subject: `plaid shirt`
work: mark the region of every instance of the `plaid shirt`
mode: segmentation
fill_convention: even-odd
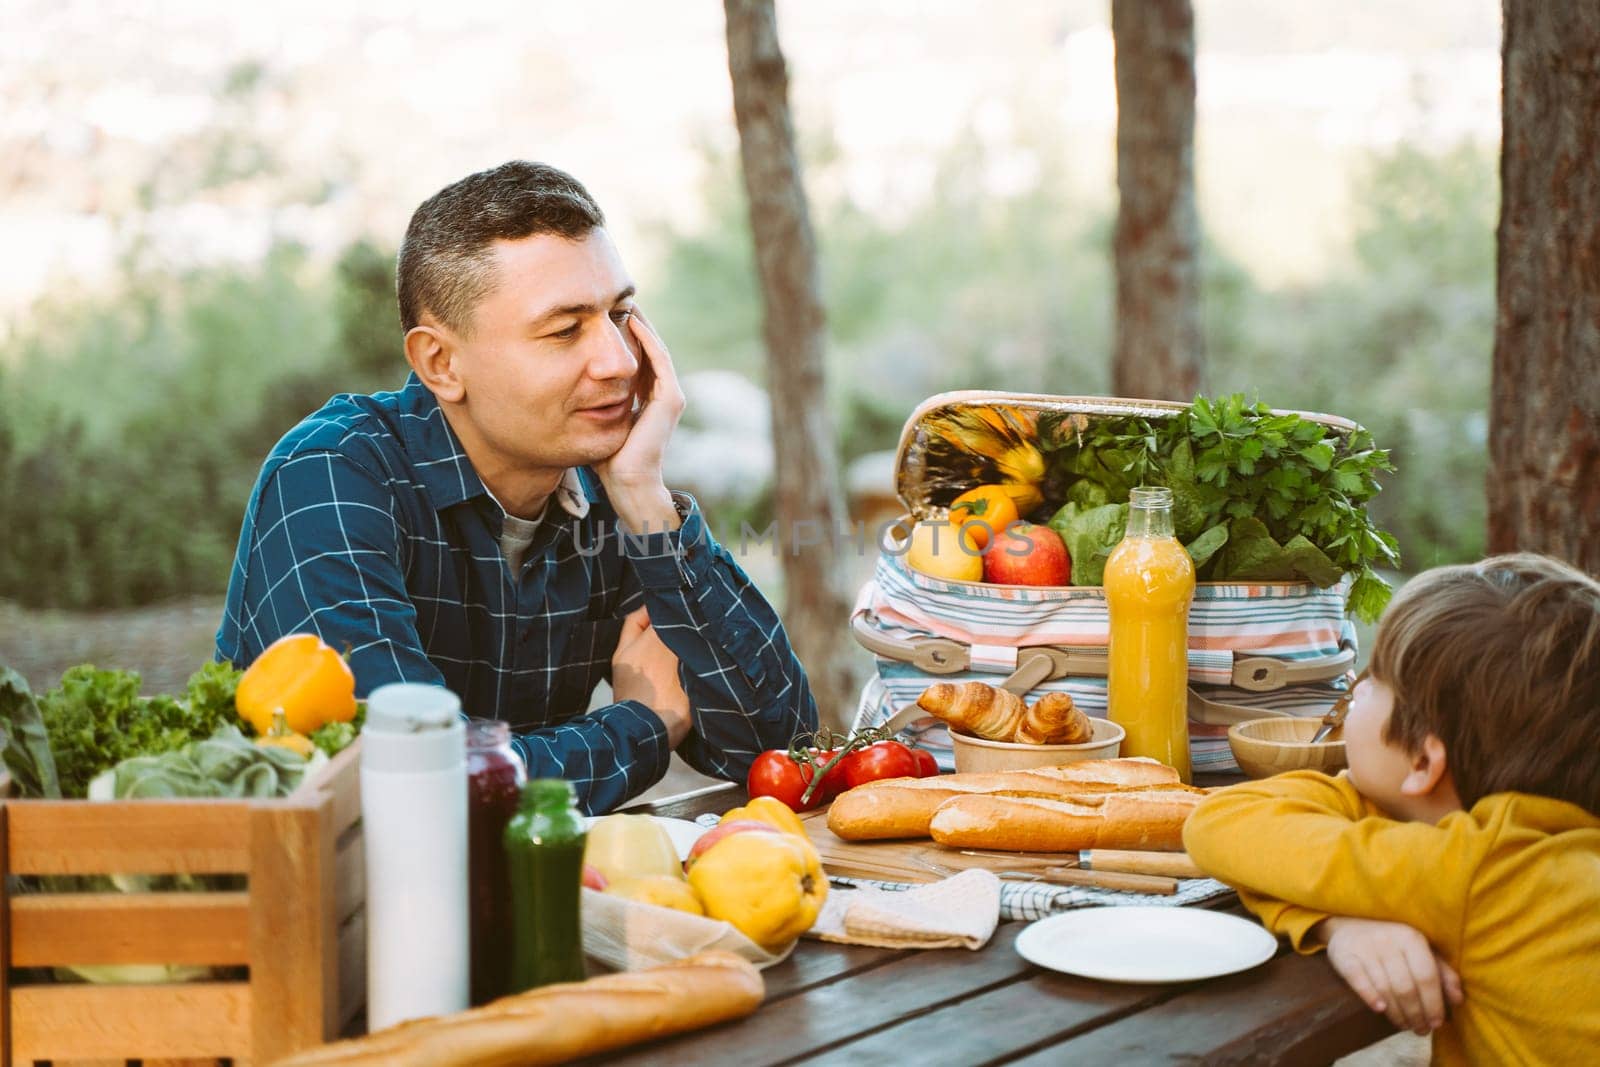
[[[573,782],[586,812],[608,811],[662,779],[670,760],[666,729],[655,714],[636,700],[586,710],[598,681],[608,679],[624,615],[644,604],[660,637],[680,660],[680,678],[693,706],[694,729],[677,750],[697,771],[741,781],[755,756],[817,726],[817,712],[806,678],[776,614],[724,547],[711,538],[693,498],[675,493],[682,528],[633,536],[621,528],[596,475],[584,467],[567,472],[516,576],[511,574],[498,543],[504,512],[485,488],[431,394],[413,374],[399,392],[337,396],[290,431],[269,454],[248,503],[215,655],[244,667],[281,635],[312,630],[336,648],[348,648],[359,694],[397,680],[444,685],[460,696],[467,714],[508,721],[531,776],[561,777]]]

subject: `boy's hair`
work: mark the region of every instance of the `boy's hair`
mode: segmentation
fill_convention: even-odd
[[[1533,554],[1512,554],[1428,571],[1407,582],[1384,615],[1373,648],[1369,672],[1393,690],[1394,704],[1385,739],[1416,753],[1430,732],[1442,741],[1460,800],[1469,809],[1483,796],[1508,790],[1558,798],[1600,815],[1600,583],[1556,559]]]
[[[497,240],[517,240],[545,232],[578,241],[606,223],[602,211],[582,184],[561,170],[541,163],[513,161],[468,176],[437,192],[415,209],[397,257],[397,295],[403,332],[416,327],[425,311],[456,332],[470,336],[473,310],[494,285],[491,245]]]

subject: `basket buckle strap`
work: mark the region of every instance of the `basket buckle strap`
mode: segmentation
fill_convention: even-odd
[[[869,610],[861,610],[852,615],[851,622],[852,633],[859,645],[875,655],[898,662],[910,664],[930,674],[953,674],[966,670],[970,662],[970,653],[967,645],[951,639],[936,637],[901,639],[880,632],[873,624],[874,615]]]
[[[1310,684],[1326,682],[1339,678],[1351,669],[1355,661],[1355,650],[1347,646],[1330,655],[1311,660],[1293,661],[1264,656],[1248,656],[1235,659],[1231,685],[1237,688],[1257,692],[1272,692],[1295,684]]]
[[[1021,697],[1043,682],[1069,676],[1084,677],[1105,677],[1107,672],[1107,658],[1105,649],[1068,649],[1057,646],[1035,646],[1017,649],[1017,668],[999,685]]]

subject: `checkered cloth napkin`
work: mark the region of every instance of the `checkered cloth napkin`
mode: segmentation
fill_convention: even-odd
[[[1179,906],[1202,903],[1233,892],[1228,886],[1214,879],[1179,879],[1177,892],[1169,896],[1087,887],[1057,885],[1008,880],[1001,882],[998,917],[1002,921],[1022,920],[1031,921],[1058,912],[1087,907],[1122,906]],[[890,892],[913,890],[918,887],[905,883],[895,883],[830,876],[830,884],[869,887]]]
[[[986,905],[995,909],[996,921],[1035,920],[1057,912],[1087,907],[1120,906],[1181,906],[1205,902],[1233,892],[1228,886],[1212,878],[1179,879],[1177,892],[1169,896],[1087,887],[1054,885],[1040,882],[1002,880],[995,878],[998,889],[997,905]],[[945,886],[977,871],[968,871],[940,882],[920,885],[836,876],[830,876],[830,885],[847,889],[868,889],[883,893],[913,893],[921,895],[934,888]],[[718,816],[707,813],[695,821],[707,827],[717,824]],[[960,930],[946,933],[951,938],[971,937],[963,932],[977,927],[960,924]],[[818,928],[828,918],[826,904]],[[993,928],[992,922],[982,940],[987,940]],[[958,891],[964,899],[967,891],[962,888]],[[944,902],[945,896],[936,896],[934,900]],[[883,907],[880,900],[873,907]],[[851,894],[834,894],[848,898]]]

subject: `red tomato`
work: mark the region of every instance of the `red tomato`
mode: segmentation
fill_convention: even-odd
[[[750,797],[771,796],[779,800],[796,812],[820,805],[822,789],[817,790],[809,804],[802,804],[802,795],[814,776],[813,767],[797,764],[785,750],[775,749],[762,752],[752,764],[747,777],[747,792]]]
[[[831,802],[845,788],[841,772],[843,761],[825,774],[819,790],[820,797],[813,797],[814,803],[810,806],[817,806],[823,803]],[[812,757],[817,770],[824,768],[837,754],[837,750],[824,751],[812,750]]]
[[[898,741],[884,740],[850,753],[839,763],[844,789],[852,789],[867,782],[890,778],[919,776],[917,761],[910,748]]]
[[[916,773],[918,777],[930,777],[937,776],[940,772],[936,759],[928,750],[918,747],[911,747],[911,752],[916,762]]]

